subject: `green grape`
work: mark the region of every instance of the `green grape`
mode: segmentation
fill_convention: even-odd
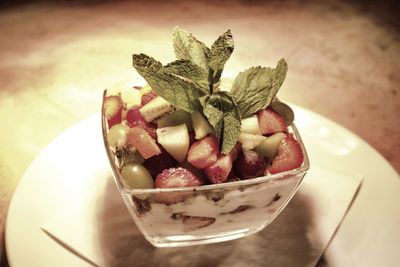
[[[121,175],[125,182],[130,188],[135,189],[150,189],[154,187],[154,182],[152,177],[148,170],[142,165],[139,163],[129,163],[123,167],[121,171]]]
[[[126,134],[129,129],[129,126],[128,126],[121,123],[114,125],[109,131],[108,136],[107,134],[108,141],[111,147],[117,148],[122,148],[126,143]]]

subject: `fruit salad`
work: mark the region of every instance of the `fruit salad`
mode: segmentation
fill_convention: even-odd
[[[206,243],[227,240],[257,232],[266,226],[286,204],[298,187],[308,167],[308,160],[299,135],[293,124],[294,114],[290,107],[277,99],[276,94],[283,82],[287,71],[287,65],[284,59],[280,60],[275,68],[255,67],[247,69],[237,75],[230,88],[226,88],[221,78],[224,65],[233,51],[233,39],[230,31],[225,32],[209,48],[189,33],[177,27],[173,31],[174,50],[178,59],[166,65],[144,54],[133,54],[133,67],[148,83],[141,87],[120,84],[106,90],[103,97],[103,131],[106,148],[116,179],[117,184],[136,223],[147,239],[156,246],[173,246]]]

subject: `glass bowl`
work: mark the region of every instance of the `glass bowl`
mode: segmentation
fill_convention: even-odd
[[[286,206],[298,189],[309,167],[309,162],[305,148],[298,131],[293,123],[288,129],[300,144],[304,155],[304,162],[300,168],[272,175],[220,184],[204,185],[195,187],[152,189],[131,189],[126,186],[121,176],[117,158],[111,150],[107,138],[108,124],[102,107],[102,132],[107,155],[113,172],[115,182],[135,223],[146,239],[153,245],[157,247],[173,247],[195,245],[227,241],[247,236],[259,232],[274,220]],[[180,200],[177,202],[169,202],[168,199]]]

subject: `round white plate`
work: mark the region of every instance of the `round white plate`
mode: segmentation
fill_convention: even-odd
[[[364,266],[393,266],[400,262],[398,247],[400,243],[400,190],[400,179],[395,170],[372,148],[362,140],[347,130],[327,119],[293,105],[296,116],[296,124],[301,134],[310,158],[311,168],[314,164],[341,172],[364,176],[363,184],[354,203],[325,254],[325,258],[329,266]],[[56,243],[43,233],[40,228],[49,218],[53,214],[62,207],[61,203],[67,193],[71,198],[81,193],[74,180],[91,175],[109,175],[109,169],[101,134],[100,114],[95,114],[70,128],[52,142],[33,162],[18,185],[10,205],[6,225],[6,248],[10,265],[15,267],[32,266],[85,266],[89,265]]]

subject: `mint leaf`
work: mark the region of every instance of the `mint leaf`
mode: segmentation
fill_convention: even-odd
[[[192,81],[196,83],[201,89],[202,94],[208,94],[208,73],[204,69],[188,60],[177,60],[168,64],[162,68],[165,73],[171,73]]]
[[[228,92],[217,92],[211,95],[207,95],[200,98],[200,102],[203,108],[203,113],[206,117],[214,129],[216,136],[221,148],[221,152],[225,154],[229,153],[235,145],[240,132],[241,125],[239,112],[233,98],[229,94]]]
[[[220,78],[225,64],[230,57],[234,49],[234,44],[232,35],[229,29],[223,34],[215,41],[211,47],[210,61],[209,65],[212,70],[213,74],[213,83],[217,83]]]
[[[269,105],[274,98],[277,92],[281,86],[285,78],[287,70],[287,64],[283,58],[278,63],[276,69],[257,67],[253,67],[238,74],[234,81],[230,92],[234,97],[239,109],[240,115],[243,118],[247,117],[255,113],[259,110]]]
[[[199,100],[201,88],[194,83],[183,79],[171,73],[168,73],[163,70],[161,63],[146,55],[142,54],[135,54],[133,57],[133,66],[138,72],[147,82],[153,90],[154,90],[162,97],[173,105],[186,111],[191,113],[200,109]]]
[[[208,59],[211,52],[209,48],[203,43],[198,40],[191,34],[183,30],[176,26],[173,31],[173,39],[174,51],[178,59],[182,59],[191,61],[195,64],[201,67],[208,72]]]

